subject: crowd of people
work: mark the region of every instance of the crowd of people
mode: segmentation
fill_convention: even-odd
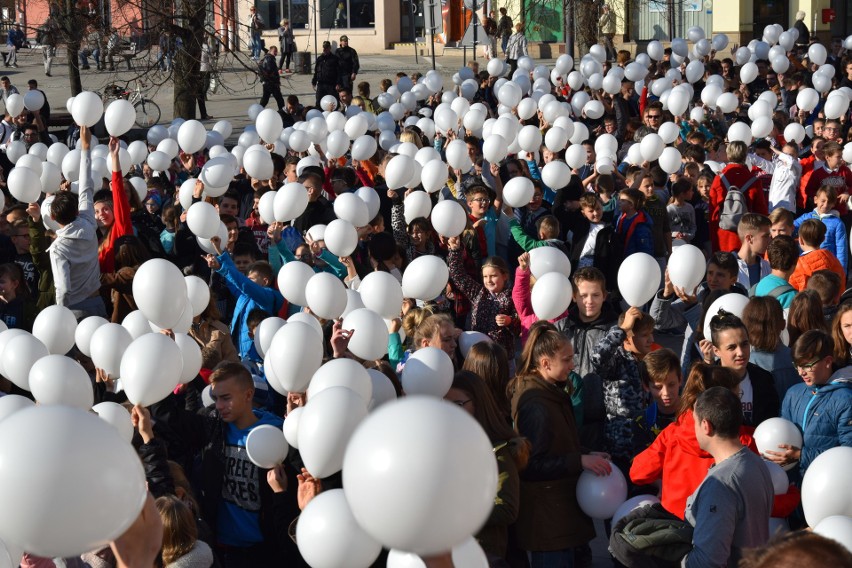
[[[628,479],[628,496],[658,495],[660,519],[680,529],[676,561],[689,566],[788,566],[779,551],[798,566],[852,565],[852,551],[808,532],[798,488],[814,460],[829,449],[852,445],[852,297],[847,292],[851,145],[852,39],[829,50],[791,45],[770,62],[758,42],[725,58],[715,51],[700,57],[703,74],[689,72],[679,45],[661,51],[638,84],[624,73],[636,62],[623,50],[610,61],[603,46],[579,62],[582,75],[560,60],[553,76],[519,55],[511,78],[536,104],[529,113],[503,89],[507,80],[492,70],[461,69],[457,88],[435,89],[399,118],[384,110],[430,78],[400,73],[372,100],[368,82],[352,87],[358,71],[357,53],[345,66],[325,45],[314,80],[318,108],[330,95],[343,117],[372,114],[373,153],[331,156],[328,130],[304,152],[277,140],[248,139],[271,156],[272,175],[257,178],[241,167],[221,194],[210,197],[201,174],[211,150],[179,151],[161,172],[143,161],[128,168],[120,162],[128,141],[113,137],[99,146],[86,126],[73,129],[69,145],[80,149],[79,175],[36,203],[17,202],[7,191],[0,229],[0,319],[10,329],[32,330],[37,313],[54,303],[69,308],[80,321],[95,315],[119,324],[138,308],[132,284],[138,269],[150,258],[165,259],[209,284],[210,301],[188,329],[203,355],[199,376],[151,407],[132,406],[135,441],[162,524],[157,566],[306,566],[292,537],[300,512],[320,491],[342,487],[341,473],[314,479],[294,447],[282,465],[262,470],[246,454],[246,438],[258,426],[282,427],[288,415],[309,402],[306,392],[279,393],[267,378],[258,331],[268,318],[309,317],[322,328],[325,361],[348,356],[380,372],[405,396],[399,377],[418,349],[439,348],[451,358],[456,373],[444,398],[475,418],[492,442],[500,476],[492,513],[476,537],[491,566],[568,567],[590,565],[595,526],[576,498],[582,472]],[[435,298],[406,298],[388,326],[387,356],[366,362],[347,348],[356,334],[279,291],[281,267],[298,262],[338,280],[355,293],[371,272],[385,272],[401,283],[409,265],[427,255],[446,263],[449,281]],[[439,161],[446,171],[427,202],[454,201],[465,208],[465,227],[456,235],[440,235],[428,214],[411,216],[412,196],[425,191],[419,174],[404,183],[390,182],[389,163],[405,154]],[[573,301],[561,315],[542,322],[535,298],[537,249],[555,249],[569,259]],[[19,150],[48,157],[53,143],[38,112],[4,117],[3,180],[21,166]],[[376,208],[357,228],[357,246],[345,257],[328,251],[323,230],[340,216],[335,202],[350,192]],[[646,305],[630,306],[622,299],[622,262],[632,254],[649,254],[661,267],[658,291]],[[669,259],[679,247],[696,247],[706,258],[698,287],[686,290],[669,276]],[[776,416],[794,423],[804,441],[757,453],[754,428]],[[264,195],[300,183],[308,201],[293,220],[270,219],[264,212]],[[117,381],[76,348],[71,355],[91,372],[95,400],[129,404]],[[228,234],[202,241],[191,231],[186,211],[201,201],[213,205]],[[292,95],[284,105],[278,89],[278,105],[284,126],[326,123],[321,109],[303,106]],[[64,562],[68,565],[125,566],[126,542]],[[488,142],[511,121],[516,135],[497,160]],[[737,99],[730,113],[701,95],[713,86]],[[674,113],[671,87],[690,86],[689,110]],[[516,177],[530,179],[533,190],[524,204],[509,189]],[[680,157],[673,166],[651,147],[662,138]],[[463,170],[447,149],[461,140],[468,150]],[[539,132],[535,148],[521,148],[520,127]],[[447,129],[435,124],[450,105],[459,119]],[[55,561],[25,554],[21,566],[48,567]],[[2,392],[33,398],[29,392],[3,378]],[[594,74],[616,78],[615,88],[591,87]],[[549,164],[565,163],[570,174],[554,181]],[[782,491],[772,484],[775,465],[787,470]],[[472,125],[464,115],[476,111],[495,121]],[[734,123],[749,125],[755,135],[732,137]],[[763,106],[769,108],[770,129],[758,135]],[[283,66],[271,48],[270,82]],[[150,131],[148,151],[158,150],[163,137]],[[428,566],[453,566],[450,558],[426,559]],[[794,532],[775,542],[770,526]],[[511,22],[499,22],[505,51]],[[464,346],[468,332],[480,332],[481,341]],[[613,538],[627,530],[623,522],[611,526]],[[757,77],[743,78],[746,65],[756,66]],[[811,106],[803,101],[812,90],[819,100]],[[111,174],[92,165],[103,157]],[[466,98],[462,82],[478,85]],[[833,98],[847,98],[837,115]]]

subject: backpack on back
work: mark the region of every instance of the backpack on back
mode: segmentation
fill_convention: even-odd
[[[749,212],[745,194],[749,187],[757,181],[756,177],[752,176],[742,187],[732,186],[723,173],[720,178],[726,190],[726,195],[722,205],[719,223],[719,228],[723,230],[733,231],[737,231],[738,225],[743,215]]]

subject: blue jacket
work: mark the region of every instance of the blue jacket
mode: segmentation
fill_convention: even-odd
[[[228,288],[237,300],[230,328],[232,337],[237,338],[237,345],[240,358],[244,360],[260,361],[261,359],[255,348],[253,339],[249,335],[249,329],[247,323],[248,317],[253,309],[259,308],[274,316],[278,314],[284,303],[284,299],[281,293],[277,290],[257,284],[241,273],[233,263],[229,255],[226,251],[217,257],[221,267],[216,271],[225,278]]]
[[[624,214],[619,218],[616,224],[616,231],[623,236],[625,240],[624,247],[624,257],[637,252],[644,252],[654,257],[654,242],[652,228],[653,222],[650,216],[645,211],[640,211],[631,218],[625,218]],[[632,225],[638,222],[631,234],[630,230]]]
[[[843,267],[844,271],[848,271],[847,262],[848,241],[844,224],[835,210],[825,215],[821,215],[815,210],[804,214],[795,220],[794,225],[797,232],[803,222],[809,219],[817,219],[822,221],[826,227],[826,235],[820,247],[833,253],[838,259]]]
[[[782,417],[796,424],[803,435],[803,446],[800,461],[800,471],[803,476],[808,466],[821,453],[834,447],[841,446],[852,447],[852,367],[847,367],[836,372],[827,384],[813,388],[803,383],[797,384],[788,390],[782,405]]]

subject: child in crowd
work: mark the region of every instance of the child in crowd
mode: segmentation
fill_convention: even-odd
[[[619,202],[615,195],[615,185],[613,176],[609,175],[600,175],[595,181],[595,192],[599,198],[603,209],[604,219],[607,223],[611,223],[620,216]]]
[[[30,298],[28,289],[24,281],[24,277],[21,267],[15,263],[0,264],[0,320],[10,329],[22,329],[30,332],[36,316],[36,305]]]
[[[814,199],[814,210],[799,217],[794,223],[795,228],[799,229],[804,222],[809,219],[815,219],[821,221],[825,226],[824,238],[817,246],[831,252],[839,260],[845,274],[847,270],[847,261],[848,249],[846,229],[838,213],[834,208],[837,202],[837,193],[834,187],[827,185],[823,185],[816,192]]]
[[[775,153],[774,168],[769,186],[768,203],[770,213],[779,208],[783,208],[793,212],[796,208],[796,196],[802,172],[798,157],[799,153],[798,146],[795,142],[787,142],[780,151],[772,145],[771,150]]]
[[[852,447],[852,369],[845,367],[834,373],[834,341],[830,335],[820,330],[805,331],[793,347],[793,359],[802,377],[802,382],[791,387],[784,397],[781,416],[797,425],[803,436],[802,448],[782,444],[776,451],[767,450],[765,454],[768,459],[782,466],[791,465],[798,461],[800,475],[804,477],[808,468],[816,457],[827,450],[839,446]]]
[[[791,236],[795,233],[794,220],[794,216],[792,212],[784,208],[776,208],[770,213],[769,218],[771,223],[770,230],[770,237],[773,239],[779,235],[786,235]]]
[[[643,390],[650,399],[648,406],[636,419],[638,430],[635,444],[638,451],[644,450],[659,435],[662,430],[675,421],[680,402],[680,391],[683,384],[679,358],[676,353],[669,349],[661,349],[646,354],[640,367],[640,377]]]
[[[790,284],[798,291],[804,290],[811,275],[818,270],[829,270],[837,274],[841,281],[840,289],[845,289],[846,271],[842,264],[830,250],[818,247],[826,242],[825,238],[827,227],[821,220],[810,218],[799,225],[799,243],[802,253],[798,259],[796,267],[789,279]],[[842,229],[843,224],[838,220]],[[821,199],[818,193],[817,200]]]
[[[643,210],[652,221],[651,228],[653,239],[653,255],[660,263],[662,269],[665,265],[666,260],[672,251],[672,233],[669,221],[669,217],[666,207],[666,200],[660,197],[661,193],[655,188],[654,176],[649,172],[638,176],[639,182],[638,189],[643,193],[644,199]]]
[[[766,216],[754,213],[748,213],[743,215],[738,225],[738,235],[742,244],[739,250],[735,252],[739,268],[738,281],[744,288],[748,289],[755,285],[764,277],[770,273],[771,269],[768,261],[763,258],[770,243],[770,234],[771,220]]]
[[[812,290],[817,292],[823,305],[823,315],[828,322],[831,322],[837,312],[840,295],[843,290],[841,277],[836,273],[830,270],[818,270],[812,274],[807,283],[806,290]]]
[[[488,257],[481,267],[482,281],[478,282],[467,274],[462,264],[462,254],[460,237],[453,237],[448,240],[447,245],[449,250],[448,261],[451,282],[471,303],[471,329],[485,333],[504,347],[512,362],[515,353],[514,339],[520,330],[520,322],[511,297],[511,290],[507,288],[509,277],[509,268],[501,257]]]
[[[519,264],[516,270],[515,279],[512,291],[512,297],[515,308],[518,314],[521,333],[521,344],[525,342],[531,325],[540,319],[535,315],[531,300],[531,290],[534,283],[531,283],[532,278],[529,266],[530,260],[530,254],[526,252],[517,259]],[[565,317],[567,312],[557,317],[550,320],[553,323]]]
[[[540,217],[536,223],[537,231],[537,239],[533,238],[524,231],[517,219],[513,218],[509,219],[509,225],[512,236],[514,240],[522,250],[528,252],[533,249],[545,246],[552,246],[565,251],[565,243],[557,237],[560,235],[560,224],[554,215],[547,215]]]
[[[687,499],[700,485],[713,463],[713,457],[701,449],[695,436],[695,424],[693,414],[693,405],[700,394],[711,387],[721,386],[731,390],[736,390],[738,380],[730,370],[713,365],[698,363],[691,370],[680,398],[676,421],[668,428],[664,429],[648,448],[635,457],[630,468],[630,479],[634,484],[645,485],[661,481],[661,504],[671,514],[683,519]],[[753,439],[741,427],[740,438],[742,443],[756,450]]]
[[[777,299],[767,296],[751,298],[743,311],[742,320],[746,328],[751,346],[749,362],[771,373],[780,400],[782,400],[789,387],[800,382],[801,378],[792,363],[792,354],[790,348],[780,339],[786,326],[783,309]]]
[[[696,224],[695,211],[690,202],[693,195],[693,187],[689,180],[681,179],[673,184],[671,201],[666,207],[671,228],[671,236],[674,246],[691,243],[696,231]]]
[[[696,234],[693,240],[693,244],[705,252],[705,256],[709,256],[710,248],[709,217],[709,194],[713,179],[712,175],[703,172],[697,176],[696,184],[697,192],[693,197],[692,204],[695,211],[696,225]]]
[[[617,323],[618,315],[607,300],[607,281],[602,271],[593,267],[585,267],[575,271],[572,277],[574,301],[569,308],[567,316],[556,323],[557,329],[569,338],[575,348],[575,361],[577,373],[582,377],[594,371],[592,360],[593,351],[613,325]]]
[[[570,258],[574,267],[581,268],[594,266],[601,270],[613,284],[617,281],[617,273],[618,267],[623,259],[620,244],[615,242],[618,237],[612,224],[606,222],[604,210],[599,196],[592,193],[586,193],[580,199],[580,209],[582,216],[577,218],[573,228],[573,244],[571,251]]]
[[[756,285],[749,290],[750,295],[759,296],[770,296],[778,299],[784,309],[789,308],[796,293],[796,289],[788,282],[796,268],[799,252],[799,246],[792,237],[785,235],[779,235],[772,240],[767,249],[767,253],[771,269],[771,273],[765,277]]]
[[[177,215],[176,208],[172,205],[168,205],[162,209],[161,216],[162,221],[165,227],[160,234],[160,240],[164,250],[167,255],[172,255],[174,251],[174,245],[177,222]]]
[[[594,349],[592,356],[593,371],[603,379],[604,398],[607,418],[605,430],[607,448],[615,464],[625,472],[629,469],[629,464],[634,454],[633,420],[645,410],[639,369],[641,360],[651,351],[653,341],[654,319],[637,308],[633,307],[620,315],[617,325],[612,327]]]
[[[824,155],[824,164],[820,167],[815,167],[808,180],[805,189],[808,200],[807,206],[814,202],[817,192],[822,186],[829,186],[834,188],[837,196],[848,195],[849,189],[852,185],[852,171],[843,162],[842,156],[843,148],[838,142],[829,141],[824,144],[822,151]],[[840,210],[841,215],[846,212],[846,207],[841,205]]]
[[[243,275],[236,267],[229,254],[221,249],[221,243],[218,237],[212,237],[211,242],[217,255],[208,254],[206,258],[209,267],[225,278],[229,291],[238,299],[231,324],[231,335],[237,339],[239,355],[242,360],[261,361],[256,349],[248,323],[249,314],[257,307],[271,314],[278,314],[284,304],[284,299],[280,292],[272,287],[275,277],[272,269],[268,262],[257,261],[248,266],[247,275]]]
[[[616,230],[624,244],[624,257],[637,252],[644,252],[653,256],[655,251],[653,228],[653,221],[643,210],[645,194],[636,189],[628,188],[620,192],[619,197],[620,207],[622,212],[616,224]]]

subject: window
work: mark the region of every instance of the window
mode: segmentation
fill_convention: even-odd
[[[371,28],[375,27],[374,8],[374,0],[315,0],[319,2],[320,20],[320,27],[337,29],[360,28]]]
[[[255,5],[258,13],[263,19],[264,23],[266,29],[275,29],[279,27],[281,20],[285,18],[289,19],[293,30],[304,29],[309,25],[309,8],[307,0],[258,0]]]

